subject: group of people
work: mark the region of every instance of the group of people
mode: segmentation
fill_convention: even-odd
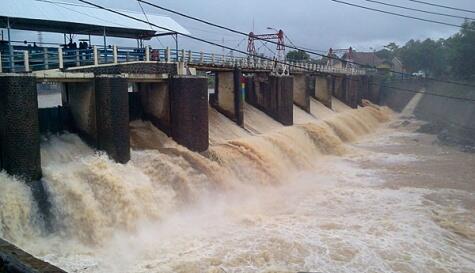
[[[89,47],[88,43],[84,41],[83,43],[83,41],[79,42],[79,48],[76,42],[74,42],[70,41],[65,47],[65,48],[70,49],[88,49]]]

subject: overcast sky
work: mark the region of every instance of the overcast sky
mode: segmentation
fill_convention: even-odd
[[[410,39],[445,38],[457,32],[457,28],[383,14],[344,5],[327,0],[294,0],[290,1],[272,0],[242,0],[238,1],[218,0],[148,0],[166,7],[220,24],[248,32],[254,29],[254,33],[268,33],[267,27],[282,29],[297,46],[327,51],[330,47],[337,48],[347,48],[351,46],[360,51],[367,51],[371,48],[380,49],[385,45],[393,41],[399,44],[403,44]],[[169,16],[188,29],[193,35],[221,43],[223,38],[227,46],[236,47],[244,37],[198,23],[170,13],[142,4],[147,13],[152,13]],[[414,16],[460,25],[464,20],[415,12],[388,7],[362,0],[342,0],[344,1]],[[406,0],[379,0],[389,3],[433,11],[459,15],[475,17],[474,13],[466,13],[423,5]],[[140,11],[137,1],[131,0],[89,0],[108,7]],[[434,3],[475,10],[475,0],[425,0]],[[211,48],[211,46],[184,38],[180,38],[180,46],[188,49],[221,52],[219,48]],[[173,46],[172,40],[164,39],[162,43],[169,46]],[[160,47],[156,40],[151,40],[152,47]],[[247,45],[245,41],[240,44],[240,49],[245,50]],[[266,51],[263,46],[260,51]],[[272,49],[276,46],[268,45]]]

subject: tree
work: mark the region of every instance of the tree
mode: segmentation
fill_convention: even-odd
[[[306,53],[306,52],[298,50],[292,50],[294,51],[289,51],[286,55],[287,60],[290,61],[308,61],[310,58],[309,54]]]
[[[394,54],[395,53],[396,53],[399,48],[399,47],[396,43],[392,42],[388,44],[389,45],[384,46],[384,48]]]
[[[449,63],[451,67],[452,75],[456,78],[467,80],[475,80],[475,31],[472,29],[475,29],[475,21],[470,22],[466,21],[463,25],[461,31],[452,37],[447,40],[447,45],[449,49],[448,55]]]
[[[396,43],[392,42],[391,42],[382,49],[378,51],[375,52],[376,56],[385,60],[391,61],[393,58],[397,56],[397,53],[400,48],[399,47]]]
[[[416,72],[421,70],[429,75],[438,77],[441,76],[445,76],[449,72],[448,59],[448,53],[446,44],[446,40],[442,39],[435,41],[431,39],[427,39],[423,41],[416,40],[411,40],[402,47],[396,50],[396,56],[400,58],[408,72]]]

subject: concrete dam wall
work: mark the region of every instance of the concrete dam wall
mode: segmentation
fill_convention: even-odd
[[[421,130],[430,133],[437,134],[440,140],[447,143],[457,144],[465,146],[475,146],[475,100],[475,88],[470,86],[429,80],[416,80],[393,81],[384,83],[381,88],[381,95],[382,103],[399,112],[404,112],[405,109],[410,111],[403,114],[412,114],[418,119],[428,122]],[[410,91],[415,90],[422,93],[415,93]]]

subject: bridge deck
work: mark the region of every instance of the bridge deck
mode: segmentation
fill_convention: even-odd
[[[20,50],[13,50],[13,56],[0,53],[0,73],[17,72],[47,71],[54,69],[73,72],[75,68],[81,68],[96,67],[109,64],[116,65],[118,64],[140,62],[169,63],[185,63],[188,67],[192,67],[198,70],[211,71],[228,71],[238,67],[245,72],[251,73],[272,71],[276,63],[265,57],[256,57],[224,55],[209,53],[180,50],[167,49],[137,48],[116,47],[106,48],[96,46],[86,49],[68,49],[58,48],[36,47]],[[290,73],[315,72],[338,74],[357,75],[361,75],[365,74],[365,70],[352,68],[343,68],[323,65],[307,62],[298,63],[288,62]]]

